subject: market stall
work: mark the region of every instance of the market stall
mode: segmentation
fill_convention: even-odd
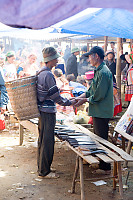
[[[80,182],[81,196],[81,200],[85,199],[84,187],[83,168],[83,160],[90,164],[94,164],[99,163],[99,160],[103,160],[105,162],[109,163],[113,163],[113,176],[110,177],[113,178],[113,189],[117,189],[116,188],[117,179],[119,182],[119,188],[120,196],[123,197],[123,193],[122,176],[121,164],[125,161],[129,162],[133,162],[133,157],[131,156],[121,149],[117,147],[111,143],[95,135],[87,129],[83,127],[84,126],[77,124],[72,123],[74,122],[67,122],[63,123],[66,118],[66,116],[60,115],[63,117],[57,117],[58,120],[55,129],[55,133],[57,138],[61,141],[65,141],[66,145],[76,154],[76,163],[74,175],[72,183],[72,188],[71,192],[74,193],[75,191],[76,178],[77,178],[78,171],[80,171]],[[33,120],[19,121],[20,127],[20,144],[22,144],[23,140],[23,128],[26,128],[32,132],[38,134],[38,129],[37,131],[38,123],[38,119],[31,119]]]

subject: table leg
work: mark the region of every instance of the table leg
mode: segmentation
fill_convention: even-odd
[[[22,145],[23,143],[23,127],[19,122],[19,145]]]
[[[122,148],[125,152],[125,139],[122,135]]]
[[[117,162],[118,175],[119,183],[119,190],[121,198],[123,199],[123,190],[122,177],[121,163],[122,162]]]
[[[79,162],[80,174],[80,181],[81,195],[81,200],[85,200],[84,188],[84,184],[83,173],[83,160],[80,156],[79,158]]]
[[[76,160],[75,170],[72,183],[71,193],[75,193],[76,179],[78,174],[79,168],[79,155],[78,157],[77,155]]]
[[[130,141],[128,141],[128,145],[126,151],[129,155],[132,147],[132,142]],[[127,167],[128,163],[126,160],[124,163],[124,167]]]
[[[113,181],[113,189],[116,190],[116,184],[117,170],[117,164],[118,163],[114,162],[113,173],[113,178],[114,176]]]

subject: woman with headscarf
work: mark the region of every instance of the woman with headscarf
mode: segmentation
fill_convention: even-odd
[[[9,51],[6,55],[6,59],[5,59],[6,61],[4,65],[3,64],[3,69],[5,81],[11,81],[15,79],[17,79],[17,72],[15,62],[15,53],[13,51]]]
[[[27,61],[26,62],[21,64],[18,69],[17,72],[20,78],[30,76],[37,74],[36,73],[39,69],[39,68],[36,63],[36,59],[37,59],[36,55],[33,53],[31,53],[28,57]]]

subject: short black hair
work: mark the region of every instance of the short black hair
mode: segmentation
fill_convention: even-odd
[[[66,77],[68,81],[68,82],[73,81],[75,81],[75,77],[74,74],[68,74],[70,75],[66,75],[68,76]]]
[[[112,42],[109,43],[115,45],[115,44],[116,43],[112,41]]]

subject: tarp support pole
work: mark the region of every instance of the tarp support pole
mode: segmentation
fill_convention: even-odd
[[[122,50],[122,38],[117,38],[117,56],[116,71],[116,82],[119,89],[118,92],[119,92],[119,96],[121,99],[121,60],[119,54],[120,50]]]
[[[133,39],[130,39],[130,51],[132,51],[132,49]]]
[[[89,51],[89,43],[87,41],[87,51]]]
[[[108,42],[108,36],[104,36],[104,51],[106,54]]]

